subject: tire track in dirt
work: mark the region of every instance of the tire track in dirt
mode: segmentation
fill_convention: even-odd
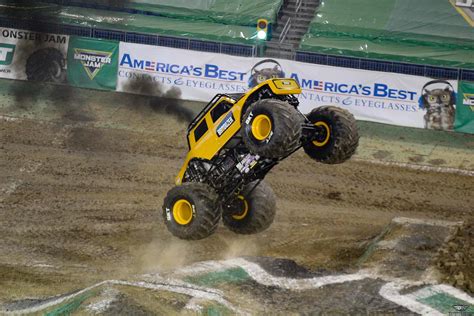
[[[367,162],[373,164],[389,166],[394,166],[416,170],[431,172],[455,174],[465,176],[474,176],[474,171],[455,168],[447,167],[436,167],[424,165],[405,163],[401,163],[393,161],[385,161],[371,160],[353,159],[356,161],[360,161]]]

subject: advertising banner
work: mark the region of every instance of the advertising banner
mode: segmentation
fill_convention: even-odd
[[[248,90],[246,73],[251,66],[255,59],[192,51],[120,42],[120,51],[117,90],[125,92],[163,96],[171,96],[180,95],[183,99],[208,102],[216,93],[243,93]]]
[[[460,81],[459,86],[456,110],[456,115],[455,130],[461,132],[474,134],[474,82],[468,82]]]
[[[71,37],[69,42],[68,57],[68,82],[72,85],[85,88],[116,90],[118,54],[119,43],[115,41],[100,40],[80,37]]]
[[[66,70],[67,66],[66,59],[69,37],[70,36],[44,33],[38,33],[30,31],[5,28],[0,28],[0,78],[41,81],[59,83],[66,83]]]
[[[316,107],[324,105],[336,105],[347,109],[355,115],[357,119],[413,127],[448,130],[453,130],[455,115],[455,96],[457,89],[457,81],[434,80],[425,77],[333,67],[282,60],[237,57],[233,56],[127,43],[120,43],[120,51],[117,90],[124,92],[172,97],[207,102],[217,93],[243,93],[267,79],[281,77],[291,77],[299,82],[303,90],[299,98],[302,112],[307,113]]]

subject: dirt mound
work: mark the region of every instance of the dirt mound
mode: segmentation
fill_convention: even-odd
[[[409,281],[404,278],[396,278],[378,274],[371,270],[360,270],[350,274],[328,272],[312,273],[292,260],[267,257],[247,257],[224,260],[199,262],[171,271],[130,276],[126,279],[102,281],[77,291],[36,300],[28,299],[13,300],[0,305],[0,313],[19,314],[41,313],[46,315],[83,314],[120,315],[124,314],[143,315],[221,315],[288,314],[348,314],[441,315],[462,309],[464,314],[469,315],[473,312],[474,299],[462,292],[450,286],[442,284],[432,284],[425,279]],[[407,254],[399,253],[402,257]]]
[[[442,281],[474,294],[474,219],[465,223],[464,225],[457,229],[456,233],[451,237],[439,251],[436,264],[438,269],[442,274]]]
[[[376,269],[380,273],[389,275],[393,277],[398,277],[413,280],[424,279],[434,265],[437,252],[444,246],[444,243],[462,223],[458,222],[397,217],[369,244],[366,251],[359,261],[360,267]]]

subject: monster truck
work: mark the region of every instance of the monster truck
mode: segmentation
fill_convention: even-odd
[[[325,106],[314,109],[306,116],[298,110],[299,101],[294,95],[301,93],[301,88],[294,79],[270,79],[260,84],[244,94],[217,94],[193,120],[188,127],[187,136],[189,151],[176,179],[176,185],[168,192],[163,205],[163,217],[169,231],[178,238],[195,240],[207,237],[215,231],[221,218],[225,226],[232,231],[239,234],[252,234],[260,232],[268,228],[274,219],[276,207],[275,196],[269,185],[263,181],[266,174],[281,161],[302,147],[307,154],[316,161],[328,164],[342,163],[353,155],[358,145],[359,137],[354,117],[346,110],[332,106]]]

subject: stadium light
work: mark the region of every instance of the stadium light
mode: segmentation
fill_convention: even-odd
[[[268,21],[265,19],[259,19],[257,22],[257,38],[261,40],[265,40],[267,38],[268,26]]]

